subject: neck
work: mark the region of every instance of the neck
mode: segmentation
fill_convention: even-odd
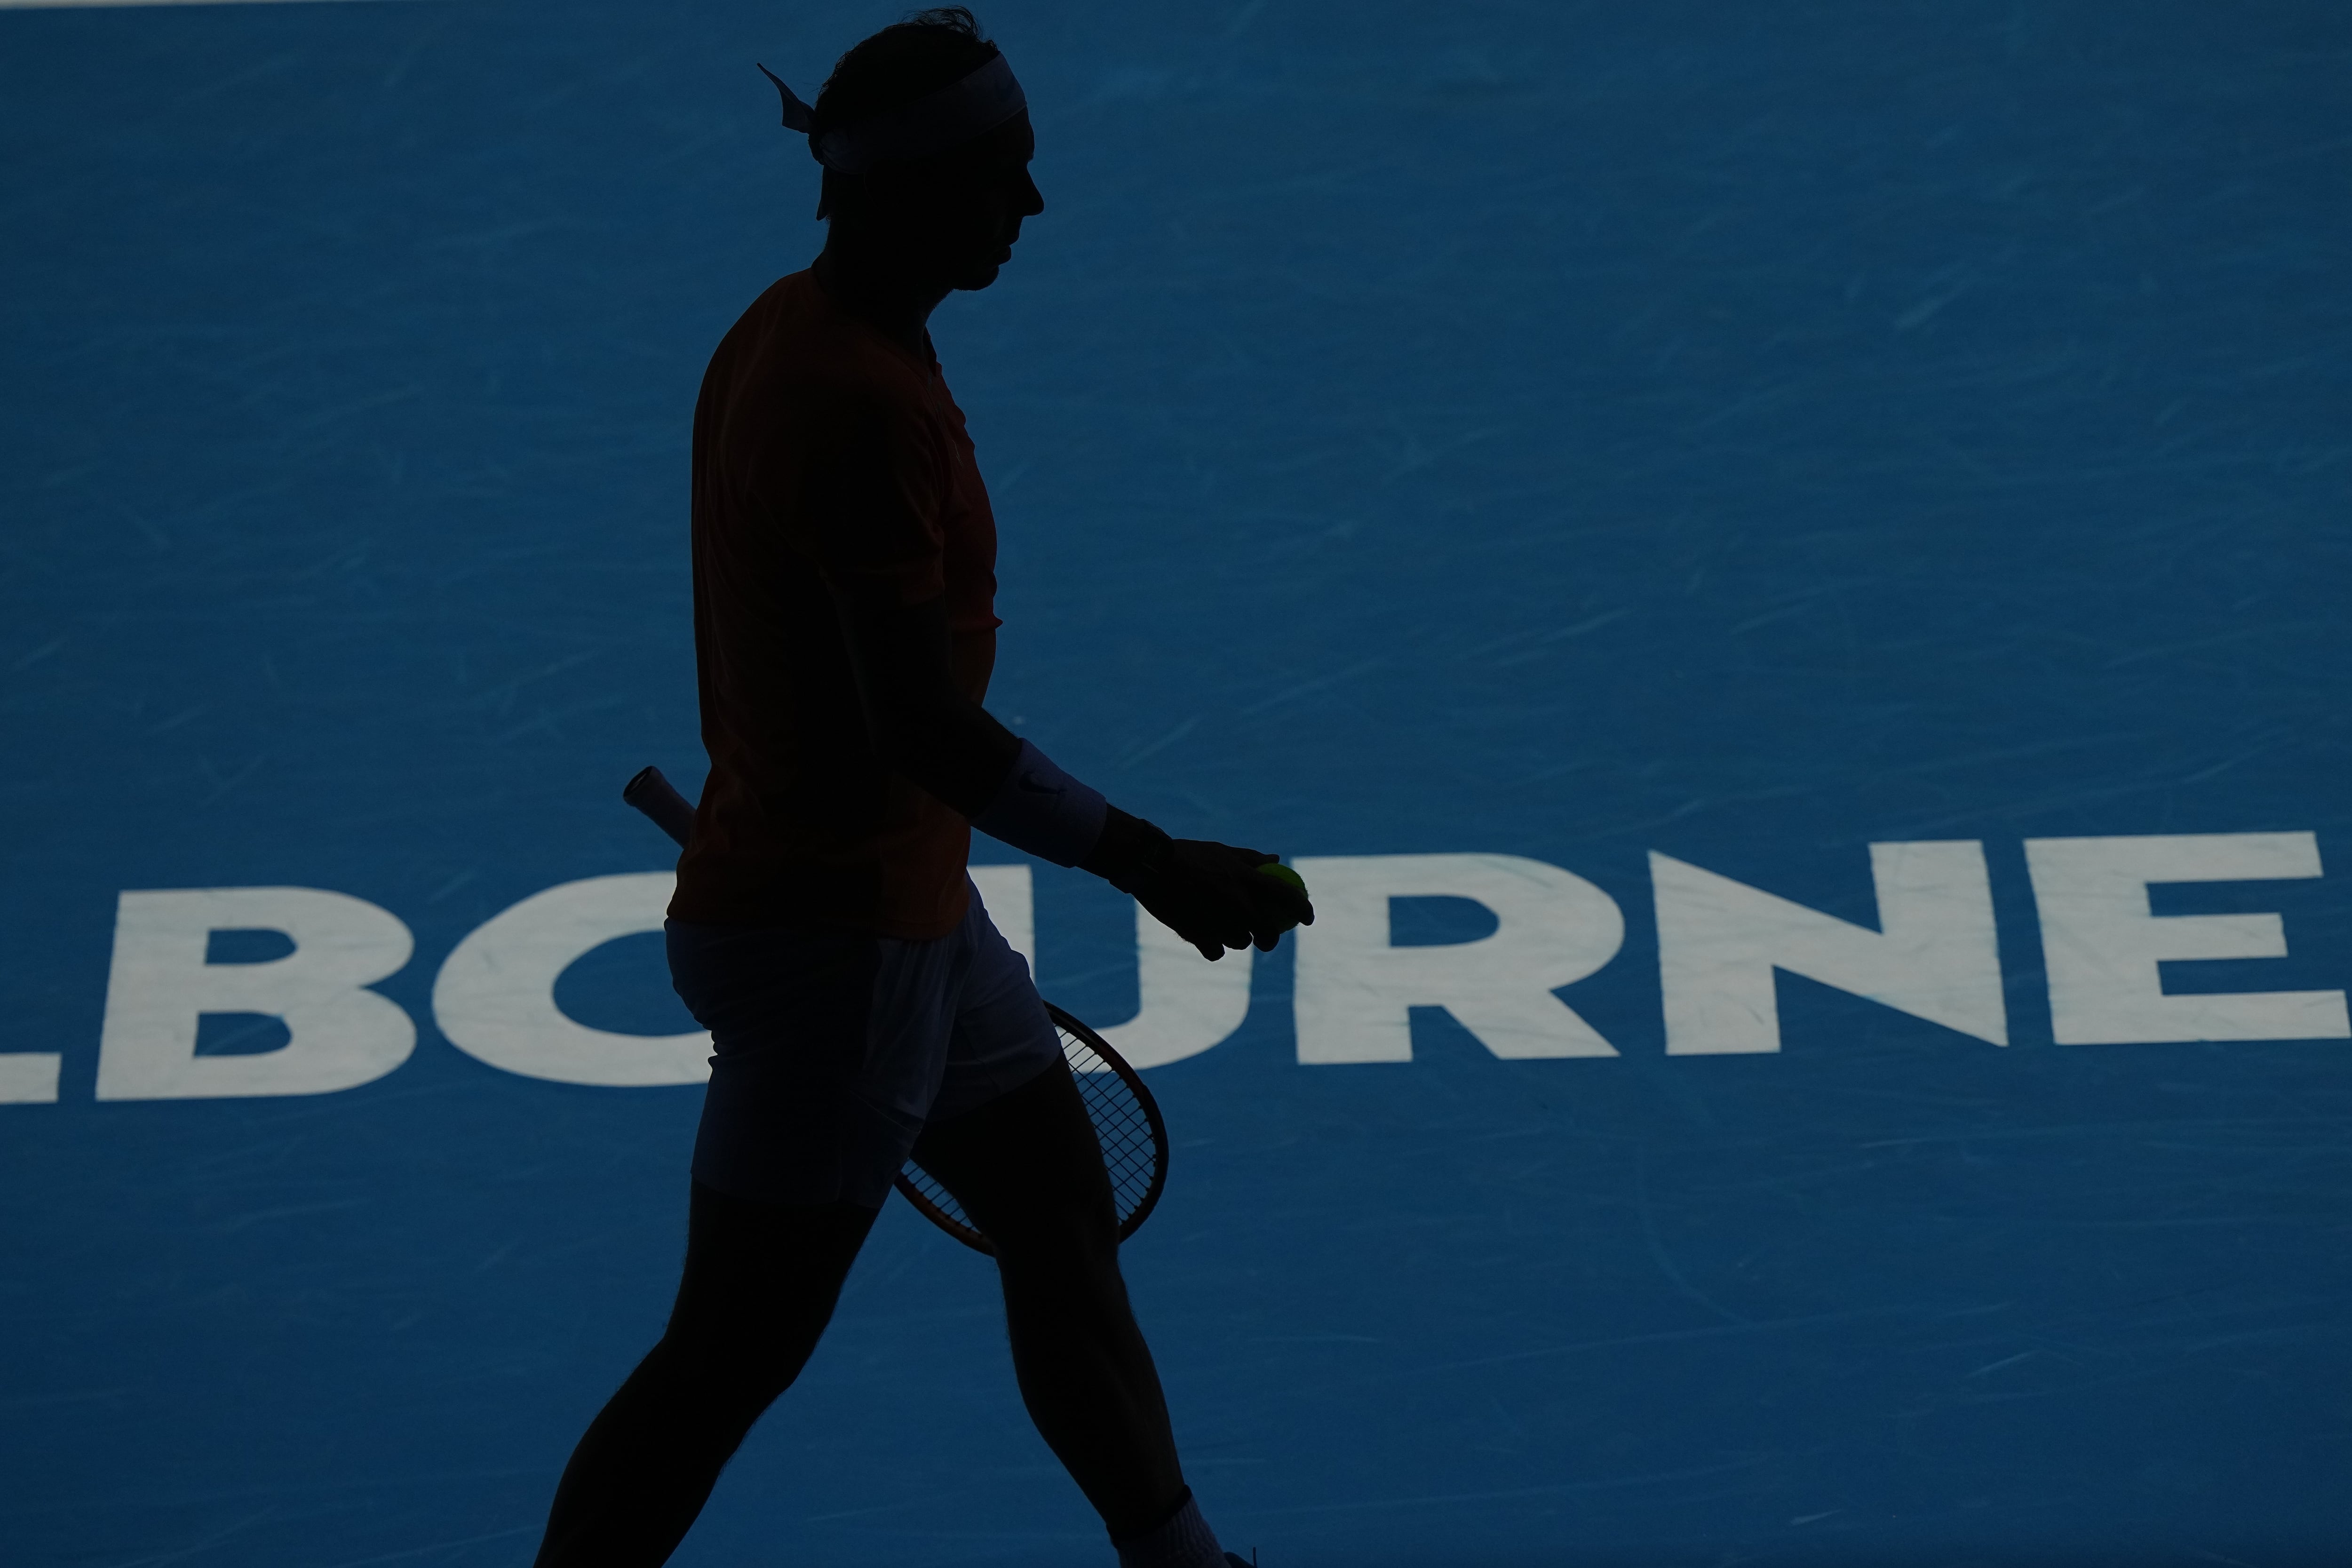
[[[928,358],[926,329],[929,315],[950,290],[913,279],[882,249],[861,244],[857,237],[836,225],[812,268],[820,285],[842,309],[922,360]]]

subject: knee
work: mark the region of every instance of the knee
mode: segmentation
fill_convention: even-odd
[[[765,1337],[713,1333],[705,1327],[673,1325],[646,1359],[646,1369],[692,1405],[731,1425],[747,1426],[790,1386],[804,1359]]]
[[[1079,1211],[1010,1228],[1002,1236],[992,1233],[1000,1268],[1009,1288],[1035,1287],[1067,1293],[1124,1298],[1124,1288],[1118,1268],[1118,1237],[1115,1218]]]
[[[1002,1255],[1012,1252],[1033,1256],[1094,1259],[1115,1258],[1119,1240],[1117,1217],[1107,1192],[1098,1196],[1091,1193],[1024,1206],[1016,1212],[992,1215],[988,1233]]]

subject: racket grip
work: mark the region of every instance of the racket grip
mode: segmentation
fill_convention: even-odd
[[[690,838],[696,809],[673,787],[657,767],[648,765],[631,777],[622,791],[623,801],[646,816],[683,849]]]

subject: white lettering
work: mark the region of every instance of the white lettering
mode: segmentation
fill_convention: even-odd
[[[1869,846],[1881,930],[1855,925],[1655,852],[1651,854],[1668,1054],[1777,1052],[1780,1047],[1774,971],[1785,970],[1998,1045],[2009,1040],[1990,885],[1980,843],[1956,841]]]
[[[1602,889],[1562,868],[1528,858],[1496,853],[1301,858],[1294,863],[1316,902],[1317,924],[1297,931],[1296,1003],[1298,1060],[1314,1064],[1411,1060],[1410,1007],[1440,1005],[1499,1058],[1513,1058],[1612,1057],[1618,1053],[1552,990],[1594,973],[1616,954],[1623,937],[1622,913]],[[1497,918],[1497,930],[1476,941],[1433,946],[1391,946],[1391,899],[1446,896],[1478,901]]]
[[[1107,1040],[1137,1069],[1166,1065],[1217,1047],[1240,1027],[1248,1012],[1254,951],[1229,952],[1213,963],[1137,904],[1134,912],[1139,973],[1139,1013],[1130,1022],[1099,1030]]]
[[[414,951],[408,928],[384,909],[341,893],[305,888],[259,887],[121,892],[100,1041],[97,1099],[112,1100],[320,1094],[353,1088],[392,1072],[415,1047],[415,1024],[397,1004],[364,987],[400,970]],[[203,1014],[257,1013],[282,1020],[289,1038],[275,1050],[246,1055],[196,1056],[195,1047]],[[294,951],[274,961],[207,963],[208,935],[217,930],[278,931],[294,942]]]
[[[1129,1064],[1140,1070],[1189,1058],[1219,1045],[1240,1026],[1248,1011],[1252,953],[1232,952],[1213,963],[1137,905],[1134,912],[1139,969],[1139,1008],[1134,1019],[1097,1030]],[[1036,974],[1032,867],[1017,863],[969,867],[970,874],[994,924]]]
[[[460,1049],[504,1071],[555,1081],[614,1088],[702,1083],[709,1076],[709,1037],[701,1030],[656,1037],[598,1030],[574,1022],[558,1008],[552,991],[569,964],[604,942],[661,928],[676,879],[670,871],[587,878],[547,889],[509,907],[467,937],[445,962],[434,985],[433,1009],[442,1032]]]
[[[1013,949],[1028,963],[1034,978],[1035,972],[1033,867],[1025,863],[968,866],[968,873],[992,923]]]
[[[57,1101],[62,1058],[58,1053],[0,1053],[0,1103],[45,1103]]]
[[[2158,964],[2171,960],[2281,958],[2288,952],[2283,921],[2275,913],[2153,916],[2147,890],[2149,884],[2318,878],[2323,870],[2314,834],[2292,833],[2091,837],[2028,840],[2025,847],[2041,923],[2055,1039],[2063,1044],[2343,1038],[2352,1035],[2343,991],[2202,994],[2165,994]]]

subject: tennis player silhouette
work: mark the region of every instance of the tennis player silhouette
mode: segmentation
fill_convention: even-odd
[[[941,379],[924,323],[948,292],[988,287],[1043,200],[1028,172],[1034,136],[1017,81],[964,9],[923,11],[849,50],[811,108],[778,81],[786,118],[823,164],[824,252],[752,303],[714,353],[695,413],[691,544],[702,733],[711,762],[666,929],[674,984],[715,1042],[712,1072],[696,1146],[684,1274],[665,1334],[589,1426],[562,1473],[537,1561],[544,1568],[659,1564],[683,1538],[753,1421],[793,1383],[814,1347],[893,1178],[911,1151],[995,1243],[1017,1384],[1035,1426],[1103,1520],[1123,1568],[1224,1568],[1228,1563],[1184,1481],[1158,1377],[1122,1283],[1111,1194],[1091,1125],[1025,964],[995,930],[964,871],[972,826],[1049,860],[1103,875],[1209,956],[1275,942],[1313,911],[1297,889],[1257,871],[1273,856],[1169,835],[1112,805],[996,721],[982,705],[995,652],[995,526],[961,416]]]

